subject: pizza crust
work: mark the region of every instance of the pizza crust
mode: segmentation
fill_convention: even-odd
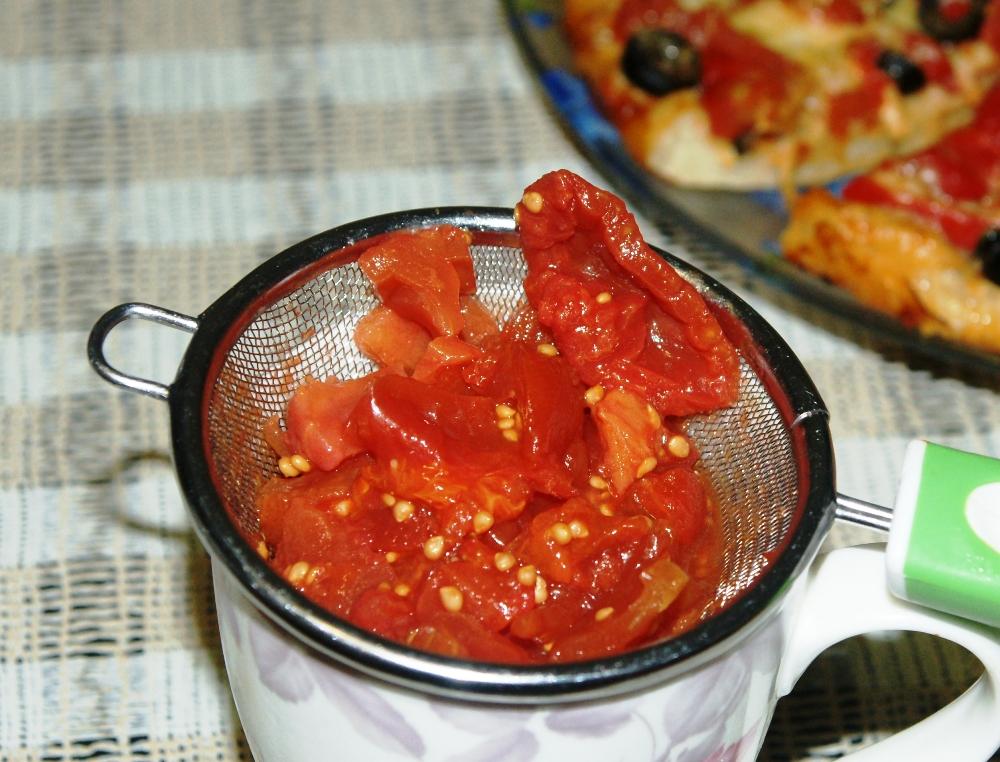
[[[780,238],[785,257],[854,294],[862,303],[896,316],[925,333],[956,340],[991,351],[1000,352],[1000,287],[985,279],[971,258],[948,242],[941,233],[927,223],[896,210],[839,200],[824,190],[811,190],[799,197],[792,206],[789,224]]]

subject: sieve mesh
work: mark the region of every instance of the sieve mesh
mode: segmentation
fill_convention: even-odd
[[[299,284],[293,290],[258,310],[228,350],[210,396],[207,413],[209,455],[220,494],[243,534],[253,534],[258,527],[253,497],[259,484],[277,473],[276,458],[262,436],[264,422],[281,415],[290,394],[307,377],[356,377],[374,370],[373,364],[359,352],[352,338],[356,324],[378,302],[368,281],[356,264],[331,255],[331,266]],[[725,552],[717,602],[723,606],[751,585],[790,530],[799,504],[798,470],[787,423],[757,371],[742,358],[740,402],[735,406],[689,420],[688,433],[701,451],[701,463],[719,504]],[[481,301],[503,324],[524,296],[521,283],[526,270],[519,248],[479,244],[472,249]]]

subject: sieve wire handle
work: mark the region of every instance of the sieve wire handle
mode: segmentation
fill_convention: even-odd
[[[88,358],[91,365],[104,379],[117,386],[165,401],[169,395],[169,387],[164,384],[130,375],[115,368],[107,361],[104,351],[104,344],[111,331],[122,322],[132,319],[141,319],[193,333],[198,329],[198,319],[154,305],[133,302],[121,304],[107,311],[95,322],[88,339]]]

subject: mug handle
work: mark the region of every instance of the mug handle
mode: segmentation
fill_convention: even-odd
[[[967,691],[939,711],[892,736],[852,755],[859,761],[919,760],[968,760],[972,762],[987,760],[1000,746],[1000,629],[910,603],[891,594],[886,583],[886,556],[882,545],[840,548],[818,558],[809,570],[778,671],[776,689],[778,697],[788,694],[808,665],[826,648],[853,636],[879,631],[910,630],[942,637],[961,645],[977,656],[985,668],[984,673]]]

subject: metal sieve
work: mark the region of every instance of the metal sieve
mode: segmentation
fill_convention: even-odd
[[[435,693],[498,702],[531,700],[558,702],[623,693],[684,672],[739,644],[770,619],[794,579],[809,564],[834,516],[833,458],[825,408],[807,374],[783,340],[743,301],[704,273],[664,252],[658,252],[703,295],[741,356],[740,399],[735,406],[690,419],[687,430],[701,452],[701,464],[719,504],[725,547],[717,613],[682,635],[617,656],[585,662],[526,667],[463,661],[421,652],[358,629],[307,600],[269,568],[246,539],[258,528],[253,496],[261,483],[277,473],[275,456],[261,436],[264,421],[283,412],[290,394],[307,377],[355,377],[375,368],[352,341],[356,324],[378,301],[354,260],[389,231],[450,223],[470,231],[480,299],[503,322],[524,297],[521,283],[525,270],[511,209],[443,208],[384,215],[339,227],[297,244],[254,270],[196,318],[133,302],[112,309],[95,324],[88,348],[93,367],[113,384],[169,401],[173,450],[178,475],[198,535],[217,561],[221,561],[260,610],[301,640],[342,663],[395,683]],[[130,376],[108,365],[102,347],[112,327],[130,317],[157,321],[194,333],[175,379],[169,386]]]

